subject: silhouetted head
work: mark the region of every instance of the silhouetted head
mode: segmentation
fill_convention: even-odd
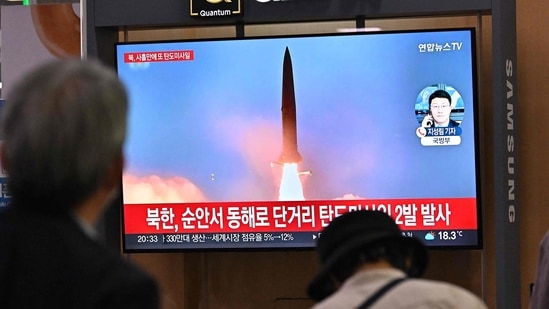
[[[425,247],[418,239],[403,236],[401,231],[391,217],[383,212],[362,210],[349,212],[334,219],[322,232],[317,244],[317,251],[321,264],[321,269],[309,285],[307,292],[313,299],[320,301],[336,291],[335,282],[341,284],[349,277],[356,272],[359,267],[365,263],[372,263],[384,260],[394,267],[403,271],[410,277],[417,277],[422,275],[427,265],[428,255]]]

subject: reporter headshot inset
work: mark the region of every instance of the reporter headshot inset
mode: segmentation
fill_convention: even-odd
[[[416,130],[416,134],[421,140],[422,144],[426,146],[445,145],[455,145],[460,144],[460,136],[462,132],[461,126],[464,116],[464,103],[462,98],[458,91],[449,85],[443,84],[436,84],[425,87],[416,98],[415,109],[416,120],[418,121],[419,125]],[[440,141],[440,137],[446,138]]]
[[[438,89],[431,94],[428,99],[429,105],[429,112],[424,118],[422,122],[422,127],[456,127],[461,124],[449,117],[453,108],[452,102],[452,98],[448,92],[442,89]]]
[[[415,109],[416,118],[419,124],[423,127],[459,127],[464,117],[464,104],[463,99],[458,91],[453,87],[446,84],[434,84],[423,88],[416,98]],[[432,109],[433,100],[435,100],[435,107]]]

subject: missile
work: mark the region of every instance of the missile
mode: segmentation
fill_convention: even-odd
[[[302,163],[302,158],[298,151],[297,138],[296,113],[296,108],[294,88],[292,63],[290,53],[288,47],[286,47],[283,63],[282,90],[282,102],[281,106],[282,124],[282,152],[279,157],[278,162],[279,164],[292,163]]]

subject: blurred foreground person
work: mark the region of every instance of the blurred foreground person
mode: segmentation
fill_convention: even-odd
[[[309,285],[307,291],[312,298],[318,302],[314,309],[340,309],[374,308],[398,309],[410,308],[464,309],[487,308],[480,298],[465,289],[448,283],[417,278],[423,274],[428,262],[428,254],[426,248],[419,240],[409,237],[404,237],[392,218],[383,212],[377,211],[353,211],[335,218],[322,232],[317,244],[317,250],[321,263],[321,269]]]
[[[0,309],[42,308],[133,308],[158,308],[159,297],[156,282],[145,273],[96,241],[94,226],[105,208],[118,190],[124,161],[122,151],[126,133],[127,93],[114,72],[96,62],[75,59],[57,61],[43,65],[27,75],[15,86],[2,109],[1,128],[4,138],[0,153],[2,165],[8,172],[8,187],[13,203],[0,211]]]
[[[540,243],[539,252],[535,277],[529,308],[532,309],[545,309],[549,308],[549,232],[547,232],[543,238]]]

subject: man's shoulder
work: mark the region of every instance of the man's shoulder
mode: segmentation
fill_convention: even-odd
[[[0,210],[0,245],[6,250],[4,255],[11,258],[13,263],[21,265],[29,262],[31,270],[35,265],[50,266],[40,272],[46,272],[50,269],[55,272],[57,268],[66,269],[82,267],[73,276],[92,274],[104,268],[126,270],[132,268],[127,262],[122,259],[118,253],[110,249],[87,235],[70,215],[37,213],[33,211],[10,210]]]
[[[448,127],[459,127],[460,125],[460,123],[454,120],[450,119]]]
[[[482,300],[472,292],[462,287],[449,282],[426,279],[412,279],[407,280],[407,284],[403,284],[401,287],[402,294],[409,295],[410,299],[416,298],[419,301],[425,300],[427,302],[442,302],[450,304],[456,304],[469,305],[469,308],[486,308]]]
[[[445,282],[426,279],[409,278],[390,290],[375,303],[372,308],[390,308],[401,309],[424,308],[436,308],[440,307],[457,308],[485,309],[487,308],[481,299],[471,292],[463,288],[453,284]],[[354,308],[363,302],[380,288],[380,284],[376,284],[377,288],[368,287],[363,285],[345,285],[331,297],[322,302],[315,305],[314,309]]]
[[[10,299],[20,304],[26,304],[34,302],[20,293],[35,295],[28,290],[37,291],[36,299],[49,304],[65,304],[69,307],[82,302],[90,303],[89,308],[116,308],[111,305],[115,302],[124,308],[123,303],[138,301],[147,302],[155,299],[156,284],[152,278],[138,267],[127,261],[117,252],[88,237],[70,217],[48,217],[46,221],[40,220],[41,216],[28,216],[10,211],[0,211],[0,287],[3,280],[7,280],[15,286],[25,286],[24,291],[10,290]],[[71,293],[60,293],[66,289],[71,289]],[[137,291],[139,295],[125,295]],[[135,308],[142,308],[143,305],[135,304]]]

